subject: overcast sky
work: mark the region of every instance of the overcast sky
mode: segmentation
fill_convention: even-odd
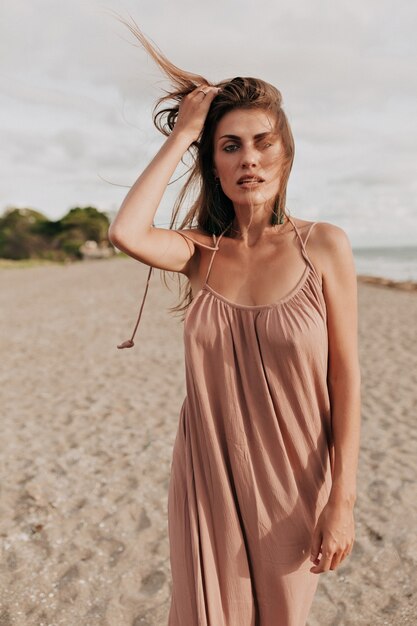
[[[165,139],[152,125],[152,106],[167,85],[161,72],[129,32],[109,11],[115,11],[127,19],[130,13],[147,36],[151,38],[176,65],[216,81],[240,75],[262,77],[280,89],[295,138],[296,156],[288,188],[287,204],[293,217],[333,222],[345,229],[353,245],[417,244],[417,132],[416,113],[417,91],[417,2],[410,0],[393,2],[386,0],[259,0],[217,0],[213,2],[145,0],[70,0],[2,0],[0,15],[0,69],[1,145],[0,212],[10,205],[37,209],[53,220],[62,217],[71,207],[91,205],[105,211],[116,211],[128,190]],[[170,186],[157,212],[156,223],[167,227],[172,206],[180,183]]]

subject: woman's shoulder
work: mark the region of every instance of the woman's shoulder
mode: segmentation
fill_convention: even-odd
[[[308,234],[310,245],[315,245],[313,244],[331,246],[337,245],[347,238],[347,235],[343,228],[335,224],[326,221],[310,220],[306,220],[299,218],[291,217],[297,227],[304,235]]]
[[[214,243],[214,236],[206,232],[200,227],[195,227],[193,228],[178,229],[174,232],[176,232],[197,244],[198,250],[200,247],[213,249]]]
[[[344,229],[337,225],[326,221],[316,221],[298,220],[293,218],[295,223],[306,246],[307,252],[313,264],[322,277],[336,264],[346,262],[347,258],[352,256],[352,249],[350,241],[347,234]]]

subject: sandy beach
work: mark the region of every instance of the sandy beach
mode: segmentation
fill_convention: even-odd
[[[131,336],[148,271],[146,266],[126,257],[62,265],[1,269],[1,360],[0,541],[0,626],[166,626],[170,595],[170,574],[167,517],[167,494],[172,450],[185,389],[181,320],[167,311],[177,300],[176,280],[170,282],[172,292],[164,286],[159,270],[154,271],[134,349],[118,350],[116,345]],[[336,570],[322,574],[307,626],[371,626],[417,624],[417,435],[415,424],[417,397],[417,290],[398,289],[369,280],[359,280],[359,336],[362,382],[362,439],[358,477],[358,494],[355,508],[356,538],[353,552]]]

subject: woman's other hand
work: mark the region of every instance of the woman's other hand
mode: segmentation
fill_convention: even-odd
[[[315,573],[320,573],[336,569],[345,557],[349,555],[352,549],[355,536],[353,507],[349,504],[328,502],[319,516],[313,535],[311,549],[311,556],[314,566],[310,568],[310,572]],[[321,558],[319,559],[319,553],[321,553]]]

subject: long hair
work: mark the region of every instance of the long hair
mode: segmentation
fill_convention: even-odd
[[[276,121],[276,131],[279,135],[283,149],[280,183],[271,214],[271,224],[276,224],[285,212],[286,204],[286,189],[294,158],[295,150],[294,140],[287,117],[282,107],[282,95],[276,87],[258,78],[244,77],[223,80],[218,83],[212,83],[204,77],[179,68],[169,61],[157,46],[151,44],[131,17],[132,24],[117,16],[120,21],[125,24],[170,80],[172,88],[156,101],[153,111],[153,123],[163,135],[169,136],[175,125],[181,101],[188,94],[202,84],[217,86],[222,89],[212,102],[199,138],[190,145],[187,151],[191,154],[192,161],[187,178],[174,204],[169,228],[179,229],[197,227],[209,235],[218,235],[230,225],[235,214],[233,203],[223,191],[220,185],[216,186],[213,168],[214,135],[218,123],[225,114],[235,109],[260,109],[272,113]],[[179,279],[180,301],[178,305],[170,308],[171,311],[184,312],[192,300],[191,282],[187,279],[185,286],[181,286],[181,277],[176,273]],[[197,196],[181,222],[177,225],[178,215],[190,193]],[[163,277],[166,285],[166,271],[163,270]]]

